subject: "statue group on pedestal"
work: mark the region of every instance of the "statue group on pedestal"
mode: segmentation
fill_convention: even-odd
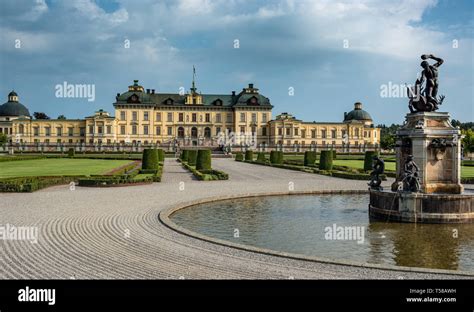
[[[411,113],[418,112],[432,112],[437,110],[442,103],[445,97],[442,95],[437,99],[438,89],[438,67],[443,64],[444,60],[431,54],[425,54],[421,56],[422,61],[420,65],[423,69],[421,73],[421,77],[417,79],[414,86],[408,88],[409,108]],[[436,60],[436,63],[431,66],[427,60],[428,59]]]
[[[369,183],[368,184],[372,190],[377,190],[382,191],[383,187],[381,186],[382,180],[380,176],[384,173],[385,167],[384,161],[377,156],[373,156],[373,162],[372,166],[373,170],[370,174],[371,175],[371,179]]]

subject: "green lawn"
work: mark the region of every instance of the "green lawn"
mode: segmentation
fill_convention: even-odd
[[[61,158],[57,159],[46,159],[26,160],[16,161],[0,162],[0,178],[32,176],[50,176],[73,175],[103,174],[113,169],[130,163],[130,160],[112,160],[90,159],[78,159]]]

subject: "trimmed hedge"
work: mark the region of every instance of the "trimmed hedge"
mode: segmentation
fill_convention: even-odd
[[[265,153],[262,152],[258,153],[256,162],[265,163],[266,161]]]
[[[283,152],[281,151],[271,151],[270,156],[270,162],[273,164],[283,164]]]
[[[189,150],[188,153],[188,157],[187,162],[190,164],[188,165],[194,166],[196,165],[197,157],[197,150]]]
[[[332,150],[332,157],[334,161],[337,157],[337,153],[336,150]]]
[[[196,165],[196,169],[201,171],[204,170],[211,170],[211,150],[207,149],[203,150],[198,150],[197,157]]]
[[[192,172],[195,177],[199,180],[203,181],[222,180],[228,180],[228,174],[224,172],[212,169],[206,170],[198,170],[196,169],[188,163],[184,162],[182,162],[183,167],[188,170]]]
[[[235,160],[238,161],[243,161],[244,159],[244,155],[240,152],[238,152],[235,157]]]
[[[322,170],[332,170],[333,163],[333,159],[332,158],[333,154],[332,151],[321,151],[320,159],[319,164],[319,169]]]
[[[253,161],[253,151],[249,150],[248,149],[245,153],[245,160],[248,161]]]
[[[0,192],[32,192],[51,186],[65,184],[78,180],[82,176],[43,176],[39,177],[24,177],[12,178],[0,179]]]
[[[72,157],[71,158],[75,156],[75,152],[74,148],[69,148],[68,151],[68,157]]]
[[[304,157],[304,166],[314,166],[317,159],[317,155],[316,152],[312,151],[306,151]]]
[[[157,149],[146,149],[143,151],[142,162],[142,169],[157,169],[159,166],[159,153]]]
[[[183,150],[181,156],[181,161],[183,161],[187,162],[189,153],[189,150]]]
[[[23,156],[4,156],[0,157],[0,162],[16,161],[29,160],[44,159],[48,157],[42,156],[25,156],[21,155]]]
[[[364,171],[371,171],[372,169],[373,162],[373,158],[374,156],[378,156],[378,153],[375,151],[367,151],[365,152],[364,165]]]

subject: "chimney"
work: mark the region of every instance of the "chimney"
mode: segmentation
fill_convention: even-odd
[[[232,91],[232,96],[235,97],[236,93],[236,91]]]
[[[146,93],[149,94],[150,94],[150,89],[146,89]]]
[[[249,83],[249,88],[252,89],[254,88],[254,84],[253,83]]]
[[[150,90],[153,92],[150,94],[155,94],[155,89]]]

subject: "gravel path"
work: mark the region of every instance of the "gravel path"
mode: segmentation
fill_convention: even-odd
[[[18,194],[12,193],[0,194],[0,226],[7,224],[18,226],[37,226],[39,230],[39,240],[36,244],[24,241],[0,240],[0,279],[44,278],[49,279],[146,279],[155,278],[172,279],[183,278],[187,279],[222,278],[230,279],[261,278],[269,279],[308,278],[326,279],[395,278],[459,278],[459,276],[444,274],[418,273],[330,264],[284,258],[245,251],[210,243],[180,234],[163,225],[158,219],[158,212],[187,202],[217,196],[288,191],[289,183],[293,183],[295,190],[366,189],[366,182],[346,180],[299,172],[241,163],[228,159],[213,159],[213,167],[230,173],[230,180],[205,182],[197,181],[174,160],[167,158],[162,182],[148,185],[112,188],[87,188],[77,187],[73,191],[67,186],[58,186],[32,193]]]

